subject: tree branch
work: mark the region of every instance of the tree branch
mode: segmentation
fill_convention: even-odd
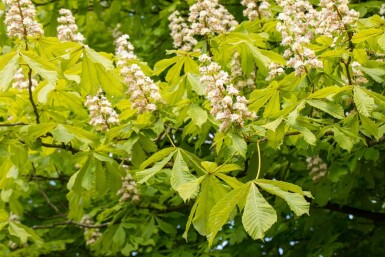
[[[7,127],[18,126],[29,125],[21,122],[18,123],[12,123],[4,124],[0,124],[0,127]]]
[[[385,222],[385,213],[371,212],[373,211],[364,210],[353,207],[347,206],[343,206],[333,203],[327,203],[326,205],[321,207],[317,206],[311,206],[318,209],[324,209],[329,210],[335,212],[339,212],[353,215],[355,216],[364,218],[372,220],[376,222]]]
[[[37,225],[30,227],[33,229],[47,229],[54,228],[60,226],[66,226],[71,225],[86,228],[95,228],[106,227],[110,225],[110,223],[105,223],[90,225],[92,224],[85,224],[76,222],[71,220],[69,220],[62,222],[58,222],[50,224],[44,225]]]
[[[32,166],[34,174],[35,181],[40,192],[45,199],[48,205],[52,207],[52,209],[54,209],[56,213],[60,213],[60,210],[52,203],[47,195],[42,188],[41,189],[39,182],[38,184],[38,180],[36,176],[36,169],[34,164],[32,162]]]

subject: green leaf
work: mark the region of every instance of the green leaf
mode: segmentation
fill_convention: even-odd
[[[168,147],[170,148],[166,148],[162,149],[155,153],[140,165],[139,169],[142,170],[149,166],[151,164],[158,161],[162,160],[171,154],[172,154],[177,150],[173,147]]]
[[[55,128],[58,125],[55,123],[42,123],[40,124],[29,125],[28,128],[28,137],[30,141],[33,141],[42,136],[46,134]]]
[[[67,144],[76,137],[66,129],[63,125],[59,124],[56,128],[51,131],[52,135],[53,135],[55,140],[59,142],[63,142],[63,143]]]
[[[378,126],[374,121],[367,117],[363,115],[360,115],[360,118],[363,130],[365,135],[369,137],[372,136],[376,138],[377,140],[380,138],[379,134],[379,130]]]
[[[173,57],[168,59],[164,59],[159,61],[155,64],[153,74],[155,75],[159,75],[170,66],[176,62],[177,62],[178,58],[178,56]]]
[[[378,42],[377,40],[379,46],[384,50],[385,50],[385,33],[384,33],[378,38]]]
[[[177,150],[173,168],[171,172],[171,176],[170,180],[171,184],[175,191],[177,191],[184,201],[193,198],[197,195],[199,187],[199,181],[196,177],[191,174],[187,165],[183,159],[181,153]]]
[[[267,88],[269,89],[255,90],[250,94],[249,105],[249,109],[257,113],[260,108],[264,106],[275,93],[276,91],[275,89]]]
[[[170,154],[165,158],[161,161],[156,163],[150,168],[140,171],[136,173],[136,177],[138,181],[140,184],[144,183],[153,176],[157,173],[162,170],[165,165],[169,162],[174,154],[174,152]]]
[[[244,169],[237,164],[223,164],[225,165],[220,165],[215,171],[215,173],[227,173],[233,171],[240,171]]]
[[[277,220],[277,215],[274,209],[265,199],[254,184],[250,182],[249,187],[249,191],[246,202],[243,215],[242,216],[242,222],[244,227],[247,232],[254,240],[259,239],[263,239],[265,233]]]
[[[279,187],[279,185],[274,185],[270,183],[266,183],[258,181],[254,182],[263,189],[270,193],[278,196],[284,199],[287,203],[292,211],[298,216],[305,214],[309,214],[310,204],[310,203],[305,200],[304,196],[298,193],[294,193],[288,192],[286,191],[287,187]]]
[[[196,201],[192,207],[190,212],[186,226],[185,232],[184,232],[182,236],[187,242],[188,232],[190,227],[192,223],[192,220],[196,211],[196,209],[198,205],[198,201]]]
[[[319,100],[306,100],[307,103],[313,107],[321,110],[327,113],[335,118],[339,119],[343,119],[344,117],[344,111],[342,107],[342,106],[339,105],[332,102],[326,102]]]
[[[83,96],[84,95],[94,95],[98,92],[99,86],[98,75],[96,69],[95,64],[91,62],[87,54],[84,54],[82,61],[81,85],[81,87]]]
[[[192,120],[193,123],[200,128],[208,119],[208,115],[207,112],[196,104],[192,104],[187,112],[187,113]]]
[[[9,87],[9,85],[13,79],[14,75],[16,72],[18,68],[19,56],[14,52],[12,52],[5,55],[1,56],[0,57],[0,90],[3,91],[7,90]]]
[[[243,186],[235,189],[226,194],[221,200],[219,200],[211,210],[208,225],[209,223],[209,232],[210,232],[207,236],[208,241],[210,246],[219,230],[221,229],[223,225],[227,223],[229,219],[231,214],[239,203],[243,202],[247,195],[249,190],[250,183],[248,183]]]
[[[98,140],[99,139],[97,135],[96,135],[91,132],[85,130],[79,127],[76,127],[68,125],[64,125],[67,131],[74,135],[78,140],[87,144],[91,144],[93,142]]]
[[[365,116],[370,116],[375,106],[374,99],[371,97],[360,88],[361,87],[355,86],[353,90],[354,92],[354,101],[356,106],[359,113]]]
[[[352,40],[353,43],[359,43],[371,38],[378,36],[384,33],[383,29],[369,28],[371,29],[365,29],[360,31],[353,35]]]
[[[193,224],[195,228],[201,235],[206,236],[209,232],[209,226],[210,212],[213,207],[220,199],[226,195],[227,191],[217,178],[211,175],[207,175],[205,179],[203,180],[200,193],[198,197],[197,202],[198,203],[195,215],[193,220]]]
[[[379,83],[381,83],[385,81],[383,78],[384,74],[385,76],[385,72],[384,70],[379,68],[375,68],[359,67],[359,69],[363,71],[368,75],[374,80]]]
[[[240,187],[244,184],[238,180],[234,177],[226,175],[227,174],[219,173],[215,173],[215,177],[216,176],[222,180],[231,187],[235,189],[236,188]]]
[[[313,198],[312,194],[308,191],[303,191],[302,188],[294,184],[282,181],[274,180],[260,179],[256,179],[255,182],[260,182],[266,184],[270,184],[278,187],[285,191],[290,191],[294,193],[300,194],[307,197],[312,198]]]
[[[191,73],[187,73],[186,76],[186,80],[189,84],[192,90],[199,95],[203,96],[204,94],[205,96],[205,85],[200,83],[200,76],[196,74]]]
[[[32,70],[40,75],[51,85],[56,85],[58,79],[58,75],[56,66],[51,62],[29,52],[22,52],[21,55],[23,59],[28,65]]]
[[[272,131],[275,132],[276,130],[282,122],[283,121],[283,117],[281,115],[280,117],[273,121],[262,126],[263,127]]]
[[[350,152],[353,147],[354,143],[352,138],[350,137],[340,128],[336,126],[335,125],[333,130],[334,132],[334,139],[341,148],[346,150]]]
[[[17,223],[13,222],[9,222],[8,233],[9,231],[10,235],[14,236],[18,238],[19,238],[21,244],[26,244],[28,240],[28,237],[30,237],[30,234],[22,227]]]
[[[351,87],[347,87],[329,86],[331,87],[326,87],[319,90],[309,95],[308,98],[309,99],[315,98],[316,99],[322,99],[327,98],[341,92],[342,91],[348,89],[352,88]]]
[[[305,123],[297,121],[297,119],[299,116],[299,112],[303,107],[303,103],[304,102],[300,103],[294,111],[289,114],[287,122],[290,126],[297,130],[303,135],[306,142],[312,145],[315,145],[316,141],[316,138],[314,134],[307,128]]]
[[[275,131],[269,130],[266,133],[266,137],[268,141],[268,146],[274,148],[272,149],[276,149],[279,148],[282,143],[285,136],[285,124],[283,123],[281,123],[276,129]]]
[[[236,134],[232,134],[231,136],[232,140],[232,143],[231,147],[239,154],[243,157],[246,158],[247,147],[247,143],[246,142],[243,138]]]

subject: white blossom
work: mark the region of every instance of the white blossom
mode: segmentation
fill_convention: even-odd
[[[13,78],[12,88],[15,88],[19,90],[28,89],[29,85],[29,81],[28,80],[24,75],[22,69],[23,68],[19,68],[15,74]],[[32,91],[38,84],[38,83],[35,78],[31,78],[32,88],[31,87]]]
[[[75,18],[73,16],[71,11],[67,9],[60,9],[59,12],[60,16],[57,20],[60,25],[57,27],[58,35],[58,39],[65,42],[67,41],[74,42],[82,43],[85,39],[83,35],[79,32],[78,31],[78,27],[75,22]]]
[[[137,60],[137,58],[133,51],[134,51],[134,48],[130,42],[128,41],[129,37],[128,35],[124,35],[116,40],[116,54],[118,59],[117,63],[120,69],[120,73],[123,78],[125,83],[128,87],[126,94],[129,95],[132,107],[138,111],[138,113],[151,112],[157,110],[156,103],[163,103],[163,100],[159,92],[159,89],[152,79],[145,75],[137,63],[132,63],[133,60]]]
[[[137,185],[132,176],[127,172],[126,176],[121,178],[122,182],[122,187],[118,190],[117,195],[120,195],[120,199],[119,202],[121,203],[129,201],[129,200],[135,203],[137,203],[140,199],[139,193],[137,187]],[[124,165],[126,169],[127,170],[128,170],[128,166]]]
[[[380,15],[385,15],[385,4],[382,4],[379,12]],[[384,18],[384,16],[380,16],[383,18]]]
[[[31,0],[3,0],[4,3],[8,5],[8,9],[6,13],[5,20],[5,24],[7,28],[7,33],[10,38],[25,38],[28,36],[40,36],[44,34],[41,24],[37,22],[36,17],[36,10]]]
[[[95,243],[102,235],[99,228],[86,227],[89,226],[93,226],[94,224],[93,220],[91,218],[88,214],[85,214],[81,220],[81,224],[85,225],[84,226],[84,234],[87,240],[86,241],[86,245],[91,245]]]
[[[98,129],[104,131],[108,130],[110,126],[119,124],[119,119],[116,111],[112,108],[111,104],[100,91],[96,96],[87,96],[85,104],[89,110],[90,120],[89,124],[94,126]]]
[[[351,65],[353,73],[353,78],[355,83],[358,84],[364,84],[368,83],[368,79],[366,78],[365,78],[364,74],[361,69],[359,68],[363,66],[359,63],[360,62],[354,61]]]
[[[280,75],[285,73],[284,68],[282,65],[275,63],[271,62],[268,68],[269,72],[267,77],[266,80],[269,81]]]
[[[193,31],[190,28],[187,24],[187,21],[180,15],[179,11],[175,11],[167,18],[170,22],[169,27],[171,31],[171,35],[173,39],[174,45],[174,47],[180,49],[184,51],[191,51],[196,44],[197,44],[197,40],[194,37]]]
[[[184,19],[178,11],[173,12],[169,17],[170,24],[169,26],[174,43],[174,47],[186,51],[191,51],[198,41],[194,37],[198,35],[202,36],[211,35],[215,35],[234,30],[238,24],[234,17],[227,10],[224,6],[218,3],[218,0],[199,0],[191,6],[190,5],[188,18]]]
[[[309,157],[306,159],[307,165],[308,163],[307,167],[309,171],[309,174],[314,182],[318,182],[326,175],[328,171],[328,167],[326,163],[318,156],[313,156],[315,157]]]
[[[339,37],[347,37],[347,30],[356,23],[359,13],[348,8],[348,0],[321,0],[319,10],[315,9],[309,1],[305,0],[276,0],[279,6],[283,7],[283,12],[278,15],[278,18],[281,22],[277,24],[277,29],[282,35],[282,45],[288,47],[283,56],[288,59],[287,65],[295,69],[295,75],[300,76],[312,68],[322,68],[323,64],[316,56],[314,50],[310,49],[309,45],[312,40],[321,35],[329,37],[333,39],[333,47]]]
[[[271,11],[270,10],[270,3],[265,0],[260,1],[258,0],[241,0],[241,4],[247,8],[243,11],[243,15],[248,17],[250,21],[258,19],[267,18],[271,17],[272,15]]]
[[[200,68],[201,77],[200,82],[206,84],[206,97],[210,102],[213,109],[209,112],[221,123],[218,131],[225,131],[231,127],[231,125],[236,125],[240,127],[244,127],[244,121],[248,120],[255,119],[256,114],[248,110],[247,106],[248,100],[243,96],[239,95],[239,90],[235,88],[233,84],[231,84],[231,78],[227,72],[223,71],[219,65],[211,60],[210,56],[202,55],[199,59],[202,64]]]

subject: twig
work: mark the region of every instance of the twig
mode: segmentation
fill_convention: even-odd
[[[45,199],[49,206],[50,206],[56,211],[54,212],[60,213],[60,210],[52,203],[47,195],[42,188],[41,189],[39,182],[38,184],[38,180],[36,176],[36,169],[34,164],[32,162],[32,166],[34,174],[35,181],[40,192]]]

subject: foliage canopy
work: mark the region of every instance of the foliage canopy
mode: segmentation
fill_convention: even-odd
[[[44,36],[38,33],[12,37],[6,17],[12,5],[30,0],[8,0],[0,5],[1,21],[0,32],[0,244],[0,256],[145,256],[278,256],[384,256],[384,236],[385,140],[385,19],[378,15],[382,1],[352,2],[350,6],[358,12],[342,12],[343,1],[333,1],[329,15],[335,15],[339,30],[318,32],[306,17],[312,13],[301,8],[314,8],[316,15],[322,15],[323,1],[296,1],[305,4],[293,15],[284,5],[286,1],[269,1],[268,13],[246,13],[251,20],[241,14],[245,8],[239,1],[220,1],[234,19],[225,32],[194,33],[196,41],[190,50],[173,49],[173,41],[169,34],[169,16],[178,9],[186,26],[195,27],[190,11],[197,1],[94,1],[72,0],[34,1],[37,11],[37,20],[44,25]],[[71,9],[86,40],[58,40],[57,33],[60,8]],[[288,25],[290,21],[307,28],[307,35],[302,34]],[[125,36],[119,36],[129,33],[135,50]],[[266,1],[254,1],[258,7]]]

